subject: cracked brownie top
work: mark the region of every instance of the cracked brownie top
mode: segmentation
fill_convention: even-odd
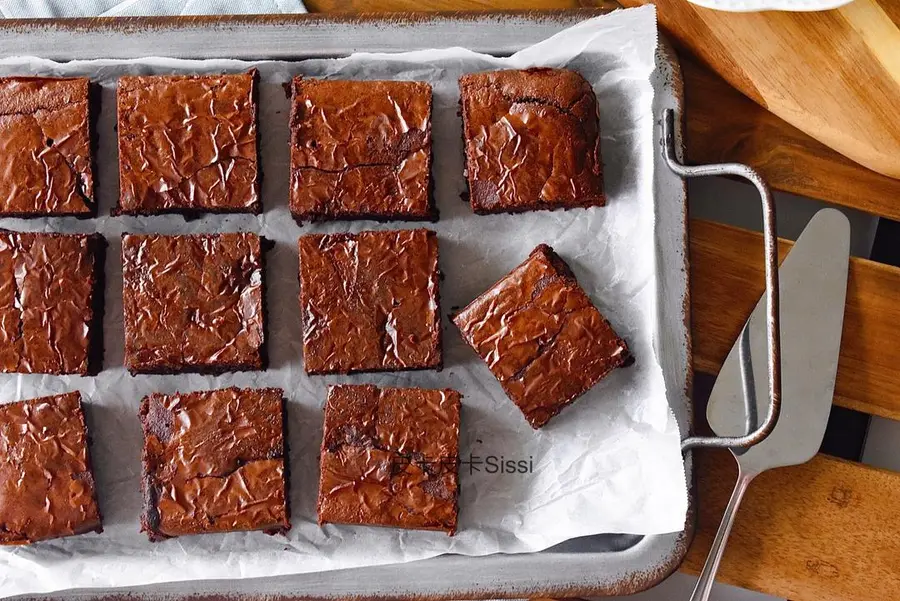
[[[256,70],[243,74],[212,76],[127,76],[119,79],[117,92],[120,192],[117,213],[127,214],[260,212],[256,90]]]
[[[379,388],[369,385],[340,385],[329,387],[326,404],[318,503],[319,523],[362,524],[440,530],[453,534],[457,528],[458,500],[458,441],[460,421],[460,394],[452,389],[428,390],[416,388]]]
[[[540,428],[563,408],[628,359],[627,344],[619,338],[579,285],[567,264],[548,245],[537,246],[525,261],[453,318],[464,339],[483,359],[509,396],[521,410],[532,427]]]
[[[97,282],[103,267],[96,265],[102,241],[99,235],[73,235],[0,231],[0,372],[59,374],[89,374],[96,368],[91,359],[99,359],[99,343],[96,328],[100,327],[96,295],[101,294]]]
[[[79,392],[65,394],[0,405],[0,545],[16,545],[93,531],[102,532],[101,519],[97,504],[88,448],[88,439]]]
[[[88,78],[61,79],[30,77],[0,77],[0,216],[32,217],[70,215],[89,216],[96,212],[92,167]]]
[[[565,69],[534,68],[522,71],[510,70],[468,74],[460,78],[460,86],[469,197],[472,208],[478,214],[517,212],[532,210],[603,206],[605,199],[602,189],[602,168],[597,103],[592,87],[579,73]]]
[[[263,260],[261,237],[248,233],[187,235],[145,235],[127,234],[122,237],[123,293],[125,340],[125,364],[132,373],[177,373],[189,371],[209,373],[244,370],[258,370],[264,367],[264,342]]]
[[[435,219],[437,214],[431,198],[431,120],[432,90],[429,84],[406,81],[359,81],[303,79],[298,77],[293,80],[291,124],[291,211],[297,220],[354,219]]]
[[[303,326],[304,369],[310,374],[440,368],[442,363],[441,344],[441,322],[438,293],[438,241],[435,232],[424,229],[410,230],[368,231],[357,234],[305,235],[299,241],[300,269],[300,303]]]
[[[142,488],[144,511],[141,519],[142,529],[152,541],[190,534],[246,530],[265,530],[270,533],[284,532],[290,528],[287,494],[283,413],[284,409],[283,391],[277,388],[241,389],[233,388],[173,395],[152,394],[141,400],[140,415],[144,435]]]

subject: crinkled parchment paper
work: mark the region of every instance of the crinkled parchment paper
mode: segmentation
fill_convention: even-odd
[[[104,371],[97,377],[0,376],[0,398],[3,402],[80,389],[86,398],[104,532],[0,550],[0,596],[71,588],[130,586],[171,580],[257,577],[417,560],[444,553],[475,554],[535,552],[576,536],[613,532],[644,534],[678,531],[684,526],[687,499],[677,425],[668,405],[662,371],[653,343],[657,331],[651,83],[657,34],[653,7],[624,11],[587,21],[503,60],[457,48],[392,55],[358,54],[345,59],[293,62],[189,61],[153,58],[124,61],[78,61],[60,64],[32,57],[0,60],[0,74],[88,75],[103,85],[99,158],[100,219],[83,221],[74,219],[0,220],[0,227],[23,230],[101,232],[108,240]],[[438,232],[441,256],[445,362],[444,371],[310,378],[303,374],[297,275],[297,237],[310,232],[415,227],[411,224],[342,223],[297,226],[288,213],[288,102],[282,84],[297,74],[328,78],[411,79],[432,82],[435,94],[433,124],[435,192],[441,220],[431,226]],[[139,532],[141,435],[137,414],[140,398],[148,393],[207,389],[229,386],[283,386],[288,402],[293,528],[286,538],[255,532],[192,536],[152,544]],[[181,217],[109,218],[118,191],[115,126],[115,82],[123,74],[238,72],[255,65],[262,74],[260,105],[264,215],[212,216],[186,223]],[[253,230],[275,241],[267,266],[271,368],[262,373],[131,377],[122,367],[123,349],[120,238],[122,232],[186,233]],[[317,462],[326,384],[361,381],[390,386],[453,387],[463,393],[460,529],[454,538],[438,533],[316,524]],[[464,187],[457,79],[463,72],[538,65],[578,69],[594,86],[599,100],[608,207],[479,217],[460,198]],[[525,258],[535,245],[547,241],[570,263],[588,294],[631,346],[637,363],[612,374],[539,432],[533,431],[474,352],[465,346],[446,314],[468,303]],[[516,473],[496,473],[500,458],[516,461]]]

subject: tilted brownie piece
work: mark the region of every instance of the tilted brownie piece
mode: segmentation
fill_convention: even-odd
[[[307,235],[300,238],[300,301],[304,332],[304,366],[307,374],[348,373],[366,371],[393,371],[411,369],[440,369],[442,365],[437,235],[429,229],[370,231],[354,234]]]
[[[512,213],[532,210],[603,206],[605,199],[602,189],[602,169],[597,102],[591,85],[577,72],[564,69],[535,68],[522,71],[510,70],[468,74],[459,79],[470,203],[475,214]]]
[[[175,235],[174,236],[125,234],[122,238],[124,326],[125,332],[125,363],[131,373],[173,373],[192,372],[211,373],[264,369],[266,364],[263,283],[264,263],[261,237],[250,233]]]
[[[289,514],[283,391],[277,388],[241,389],[233,388],[173,395],[151,394],[142,400],[139,414],[144,433],[142,490],[144,509],[141,519],[141,529],[153,541],[190,534],[252,530],[263,530],[270,534],[285,533],[290,527]]]
[[[139,215],[179,213],[191,216],[201,213],[260,213],[256,73],[253,69],[246,74],[190,76],[128,76],[119,78],[117,91],[120,195],[116,213]]]
[[[97,504],[88,446],[89,441],[79,392],[71,393],[0,405],[0,545],[16,545],[89,532],[102,532],[101,517]]]
[[[100,235],[68,235],[48,233],[23,233],[0,230],[0,372],[13,373],[74,374],[86,375],[98,372],[102,362],[102,327],[103,261],[106,243]]]
[[[332,219],[433,220],[438,216],[431,197],[431,122],[432,90],[429,84],[409,81],[360,81],[303,79],[298,77],[293,80],[291,123],[291,212],[298,221],[312,221]]]
[[[0,216],[36,217],[69,215],[92,216],[96,211],[92,168],[89,81],[85,78],[3,77],[0,81]]]
[[[318,513],[320,523],[362,524],[417,529],[442,530],[451,535],[456,531],[458,518],[458,443],[460,416],[460,394],[450,389],[439,390],[383,388],[367,385],[329,386],[322,445]]]
[[[469,305],[453,318],[465,340],[481,357],[532,426],[539,429],[562,409],[593,386],[615,368],[621,366],[629,356],[626,343],[616,334],[579,285],[567,264],[549,246],[541,244],[537,247],[524,262]]]

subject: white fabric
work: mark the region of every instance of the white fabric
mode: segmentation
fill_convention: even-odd
[[[0,14],[6,18],[51,17],[132,16],[166,16],[189,15],[299,13],[307,12],[301,0],[253,0],[249,1],[231,0],[1,0],[0,5]]]

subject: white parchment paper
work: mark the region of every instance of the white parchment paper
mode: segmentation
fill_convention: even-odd
[[[92,451],[105,532],[0,550],[0,596],[74,588],[128,586],[173,580],[260,577],[417,560],[444,553],[475,554],[535,552],[574,537],[608,532],[644,534],[680,531],[685,521],[687,498],[677,425],[669,408],[662,371],[653,342],[657,332],[657,278],[654,243],[652,74],[657,33],[653,7],[618,12],[585,22],[504,60],[457,48],[392,55],[357,54],[345,59],[293,62],[187,61],[155,58],[127,61],[78,61],[60,64],[32,57],[0,61],[0,74],[88,75],[102,84],[99,163],[100,218],[96,219],[0,220],[1,227],[21,230],[102,232],[108,240],[104,371],[97,377],[0,376],[0,398],[4,402],[80,389],[85,397],[93,442]],[[433,128],[435,192],[441,220],[431,226],[438,232],[441,257],[445,363],[444,371],[310,378],[303,374],[297,275],[297,237],[309,232],[409,227],[413,224],[339,223],[298,227],[288,214],[288,102],[282,84],[297,74],[320,77],[423,80],[434,84]],[[288,402],[293,529],[286,538],[257,532],[201,535],[152,544],[139,531],[141,434],[136,410],[147,393],[209,389],[228,386],[283,386]],[[264,215],[211,216],[188,223],[176,216],[153,218],[109,218],[118,192],[115,123],[115,81],[121,74],[240,72],[254,65],[262,76],[260,103]],[[267,267],[271,367],[265,372],[221,375],[131,376],[122,368],[123,350],[120,238],[122,232],[186,233],[253,230],[275,241]],[[458,535],[350,526],[317,526],[315,506],[325,386],[337,382],[365,382],[393,386],[454,387],[463,393],[460,526]],[[477,217],[459,197],[465,191],[457,81],[463,72],[538,65],[578,69],[594,86],[599,100],[608,207],[601,208]],[[538,432],[533,431],[474,352],[465,345],[446,315],[463,306],[518,264],[540,242],[548,242],[571,264],[585,290],[632,348],[637,363],[612,374]],[[516,473],[490,473],[502,460],[515,460]]]

